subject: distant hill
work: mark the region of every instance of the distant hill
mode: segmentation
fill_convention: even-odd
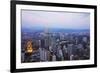
[[[48,28],[48,31],[52,33],[53,32],[90,32],[90,30],[88,29],[68,29],[56,28]],[[44,32],[46,30],[43,28],[37,28],[31,29],[26,28],[22,29],[22,32]]]

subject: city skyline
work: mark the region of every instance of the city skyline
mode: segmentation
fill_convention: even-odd
[[[25,28],[30,28],[28,29],[33,28],[37,29],[40,28],[52,28],[67,29],[81,29],[79,30],[84,29],[90,29],[90,14],[88,13],[83,13],[79,12],[81,13],[77,12],[79,13],[73,12],[61,12],[47,11],[34,11],[26,10],[22,10],[22,29]]]
[[[22,10],[22,16],[21,39],[21,61],[22,63],[31,62],[38,62],[57,61],[61,61],[82,60],[86,60],[90,59],[90,28],[89,30],[90,24],[90,14],[88,13],[84,13],[66,12],[61,12],[43,11],[32,11]]]

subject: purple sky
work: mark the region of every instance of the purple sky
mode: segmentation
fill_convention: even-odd
[[[22,28],[27,28],[25,27],[30,28],[30,27],[33,28],[45,27],[52,28],[57,28],[72,29],[89,29],[90,27],[90,14],[88,13],[82,13],[68,12],[59,12],[45,11],[36,11],[22,10]]]

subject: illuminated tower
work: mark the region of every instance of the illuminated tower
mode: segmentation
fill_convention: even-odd
[[[26,47],[27,53],[32,53],[33,52],[32,41],[28,41],[27,44],[27,49]]]

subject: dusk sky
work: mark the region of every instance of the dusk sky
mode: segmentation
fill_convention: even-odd
[[[22,28],[34,28],[32,29],[37,28],[46,28],[44,27],[51,28],[57,28],[72,29],[89,29],[90,27],[90,14],[88,13],[83,13],[69,12],[59,12],[45,11],[36,11],[22,10]]]

